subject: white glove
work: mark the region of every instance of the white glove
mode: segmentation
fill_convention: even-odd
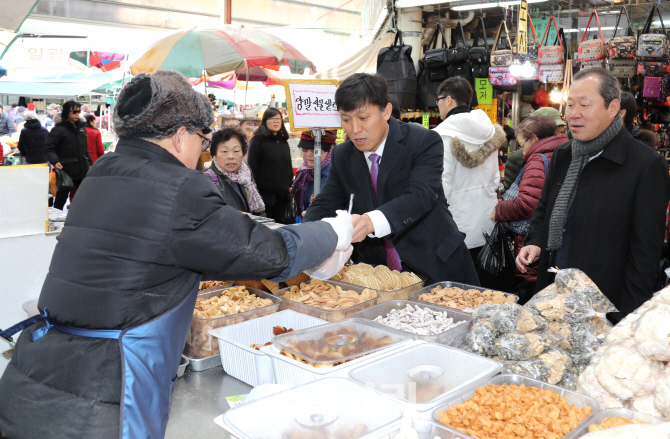
[[[345,251],[335,251],[332,256],[320,265],[304,271],[304,273],[313,278],[324,280],[328,280],[337,274],[342,269],[349,259],[353,251],[353,247],[350,243],[349,246]]]
[[[321,220],[328,223],[331,225],[338,237],[338,240],[336,248],[337,251],[346,251],[352,242],[354,229],[353,226],[351,214],[344,210],[336,210],[337,217],[333,218],[325,218]]]

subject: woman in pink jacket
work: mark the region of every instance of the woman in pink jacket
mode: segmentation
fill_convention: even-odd
[[[518,186],[518,198],[501,201],[497,204],[491,215],[492,220],[499,222],[515,222],[525,220],[530,220],[539,201],[545,179],[545,172],[554,150],[560,145],[568,141],[568,137],[564,134],[555,135],[557,125],[552,117],[533,115],[524,120],[518,127],[516,131],[516,139],[519,146],[523,151],[523,167],[516,182]],[[526,273],[522,274],[517,270],[516,276],[519,281],[519,294],[521,303],[527,301],[533,295],[537,274],[536,269],[530,267]],[[515,234],[515,257],[524,245],[526,237],[524,234]],[[514,190],[514,184],[510,189]]]

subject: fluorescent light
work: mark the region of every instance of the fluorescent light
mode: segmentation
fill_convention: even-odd
[[[417,7],[433,5],[437,4],[441,4],[450,2],[455,0],[399,0],[395,2],[395,7],[399,9],[404,8]]]
[[[473,4],[469,4],[465,5],[455,6],[450,9],[458,11],[473,10],[484,9],[497,7],[501,7],[505,8],[511,6],[520,5],[521,1],[519,0],[515,0],[513,1],[506,1],[485,3]],[[528,0],[527,3],[539,3],[549,1],[547,0]]]
[[[573,33],[582,32],[586,30],[585,28],[580,28],[578,29],[564,29],[564,33]],[[609,26],[611,27],[604,27],[600,28],[604,31],[608,31],[613,30],[616,28],[613,26]]]

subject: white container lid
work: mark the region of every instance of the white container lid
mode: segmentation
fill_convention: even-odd
[[[387,393],[396,399],[410,405],[412,409],[419,411],[430,410],[452,395],[477,382],[500,373],[500,365],[495,361],[439,344],[422,343],[385,357],[373,363],[356,368],[350,372],[350,377],[361,384]]]
[[[403,416],[403,406],[380,393],[345,378],[326,378],[246,404],[241,405],[226,412],[223,417],[223,427],[239,439],[298,437],[333,437],[342,429],[368,431],[359,438],[369,437],[374,431],[391,426]],[[316,432],[325,433],[317,436]]]
[[[320,326],[275,336],[272,342],[280,350],[284,350],[306,361],[319,365],[332,365],[363,356],[386,348],[390,346],[408,341],[409,337],[398,332],[386,329],[381,325],[374,324],[367,320],[351,318]]]

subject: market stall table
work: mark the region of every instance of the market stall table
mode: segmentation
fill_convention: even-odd
[[[230,407],[225,397],[248,394],[252,387],[226,374],[221,366],[215,368],[199,372],[188,370],[183,377],[178,379],[175,385],[165,439],[182,439],[186,437],[211,438],[230,438],[229,434],[213,422],[214,418],[226,412]]]

